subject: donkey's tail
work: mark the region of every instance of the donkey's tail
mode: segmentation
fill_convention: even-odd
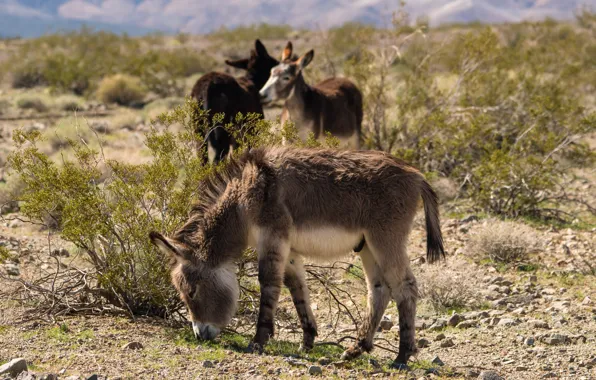
[[[426,224],[427,236],[427,262],[432,263],[438,260],[445,255],[439,217],[438,198],[434,190],[426,180],[422,181],[421,195],[423,200]]]

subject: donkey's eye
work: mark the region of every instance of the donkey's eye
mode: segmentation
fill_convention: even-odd
[[[196,287],[191,287],[188,292],[188,296],[190,299],[194,299],[194,296],[196,292]]]
[[[282,77],[282,80],[285,81],[289,81],[290,79],[290,77],[286,76]]]

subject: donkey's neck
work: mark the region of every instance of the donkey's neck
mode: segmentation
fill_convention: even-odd
[[[247,71],[245,75],[243,76],[244,80],[248,82],[254,86],[257,91],[261,89],[265,84],[267,81],[269,77],[269,72],[265,73],[262,73],[255,70],[249,70],[251,71]]]
[[[304,80],[302,73],[299,73],[295,80],[295,84],[288,97],[286,100],[285,105],[290,115],[290,119],[294,122],[300,124],[309,117],[308,112],[316,92]]]

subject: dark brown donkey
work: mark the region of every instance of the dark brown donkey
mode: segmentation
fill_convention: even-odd
[[[304,55],[297,59],[292,59],[292,45],[289,41],[283,52],[281,63],[272,70],[268,81],[260,91],[261,101],[265,104],[280,99],[285,101],[281,119],[282,126],[288,120],[292,121],[297,128],[299,136],[304,140],[311,131],[316,139],[323,138],[327,132],[338,138],[343,146],[358,149],[360,145],[360,138],[363,115],[362,95],[356,86],[349,80],[342,78],[329,78],[312,87],[305,82],[302,73],[303,69],[310,63],[314,56],[315,51],[311,50]]]
[[[159,248],[173,258],[171,272],[173,283],[188,308],[195,333],[199,338],[212,339],[230,322],[235,313],[239,292],[234,263],[248,246],[256,247],[258,255],[258,276],[261,294],[257,330],[248,350],[261,350],[274,332],[274,316],[283,282],[289,289],[304,332],[302,348],[311,349],[318,330],[311,310],[302,259],[334,260],[356,250],[361,256],[368,288],[367,316],[358,335],[358,341],[343,353],[343,358],[352,359],[373,348],[373,338],[390,298],[396,301],[399,315],[400,341],[395,366],[404,366],[415,351],[415,319],[418,290],[406,250],[407,241],[420,200],[423,200],[427,234],[427,258],[430,263],[444,255],[436,195],[421,173],[414,168],[383,152],[371,151],[345,151],[281,147],[253,150],[229,162],[226,171],[204,181],[199,192],[202,196],[186,224],[169,239],[153,231],[150,238]]]
[[[270,56],[260,40],[255,40],[255,49],[251,51],[250,58],[233,61],[225,60],[226,64],[246,71],[245,75],[239,78],[217,72],[211,72],[198,79],[191,92],[191,97],[202,103],[203,108],[209,111],[209,127],[213,129],[212,117],[217,113],[225,113],[223,124],[225,125],[233,121],[239,112],[243,114],[252,113],[263,115],[263,110],[259,98],[259,89],[265,84],[269,77],[271,69],[280,62]],[[232,148],[236,148],[236,143],[233,137],[221,125],[217,125],[207,136],[209,162],[216,163],[226,157]]]

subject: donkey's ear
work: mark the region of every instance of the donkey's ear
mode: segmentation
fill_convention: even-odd
[[[293,49],[293,46],[290,40],[289,42],[288,40],[287,44],[282,53],[281,61],[284,61],[291,58]]]
[[[238,60],[225,60],[225,62],[227,65],[241,69],[247,70],[249,61],[248,59],[242,59]]]
[[[258,39],[256,40],[255,41],[255,50],[258,56],[262,57],[266,57],[269,55],[265,47],[259,39]]]
[[[152,230],[149,235],[151,242],[159,248],[164,254],[168,255],[177,259],[183,259],[183,255],[176,246],[173,240],[165,237],[161,234]]]
[[[297,60],[297,63],[300,68],[300,69],[304,69],[312,60],[314,56],[314,50],[311,49],[310,51],[305,54]]]

